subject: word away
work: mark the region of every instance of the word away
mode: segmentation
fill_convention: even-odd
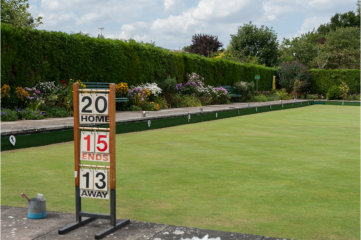
[[[80,193],[80,197],[87,198],[92,198],[105,199],[109,199],[109,196],[108,192],[101,191],[89,190],[81,190]]]

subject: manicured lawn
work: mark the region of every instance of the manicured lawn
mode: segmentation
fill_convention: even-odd
[[[132,219],[220,230],[298,239],[348,239],[360,239],[360,108],[348,106],[325,106],[317,105],[313,106],[258,114],[150,131],[117,135],[117,209],[118,217],[127,217]],[[67,143],[7,152],[2,152],[2,204],[6,205],[27,207],[26,202],[19,196],[22,191],[34,197],[39,191],[46,197],[48,210],[74,212],[74,191],[73,142]],[[108,200],[88,200],[84,202],[86,210],[106,212],[108,208]]]

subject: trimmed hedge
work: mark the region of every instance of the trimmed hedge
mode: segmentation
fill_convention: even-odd
[[[258,85],[259,90],[270,90],[272,86],[272,76],[276,74],[276,69],[252,64],[242,64],[226,60],[212,59],[196,55],[184,53],[177,53],[148,44],[140,44],[131,40],[127,42],[119,40],[99,39],[79,34],[69,34],[58,32],[51,32],[14,27],[6,24],[2,24],[1,35],[2,46],[1,65],[2,84],[8,84],[13,88],[19,86],[26,86],[31,87],[41,81],[54,81],[59,84],[61,80],[74,79],[96,82],[113,82],[117,83],[123,81],[131,85],[148,82],[159,82],[164,80],[167,76],[176,77],[178,82],[185,82],[187,73],[196,72],[205,78],[205,83],[213,86],[230,85],[239,81],[254,81],[254,74],[259,74],[261,78]]]
[[[312,83],[311,91],[314,93],[327,94],[328,89],[335,85],[339,86],[342,81],[346,82],[350,89],[349,93],[352,94],[356,93],[360,93],[360,70],[356,69],[335,69],[331,70],[317,69],[312,69],[310,70],[312,77],[311,79]]]

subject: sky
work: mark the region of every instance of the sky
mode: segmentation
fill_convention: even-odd
[[[280,43],[283,38],[293,38],[317,28],[320,24],[327,23],[335,13],[342,13],[350,11],[357,11],[356,0],[29,0],[30,8],[29,10],[33,17],[43,16],[43,24],[37,28],[52,31],[59,31],[69,33],[85,33],[95,37],[102,32],[104,38],[121,39],[125,40],[132,39],[153,44],[164,48],[178,50],[190,45],[194,34],[207,34],[217,36],[224,48],[228,46],[232,35],[236,34],[239,27],[250,22],[259,26],[264,25],[274,30]]]

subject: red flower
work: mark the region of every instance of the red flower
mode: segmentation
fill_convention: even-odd
[[[67,83],[65,82],[67,81],[63,80],[60,82],[65,85]]]

